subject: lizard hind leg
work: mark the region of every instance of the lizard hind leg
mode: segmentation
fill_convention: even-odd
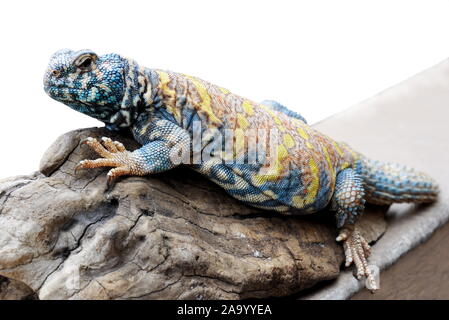
[[[352,169],[348,168],[338,173],[333,197],[331,201],[331,208],[336,211],[337,225],[340,229],[337,241],[342,241],[346,260],[344,266],[349,267],[353,262],[356,268],[357,278],[359,279],[365,276],[367,280],[367,285],[369,289],[373,291],[379,288],[373,274],[368,265],[367,259],[370,254],[370,246],[357,229],[355,225],[355,221],[358,216],[363,213],[365,201],[364,197],[365,195],[362,178]]]

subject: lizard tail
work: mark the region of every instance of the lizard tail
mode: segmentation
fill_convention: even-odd
[[[400,202],[414,202],[418,203],[431,202],[436,201],[439,190],[437,182],[426,174],[406,166],[398,164],[371,160],[363,158],[357,164],[357,171],[363,178],[365,190],[365,197],[366,201],[374,204],[387,205]]]

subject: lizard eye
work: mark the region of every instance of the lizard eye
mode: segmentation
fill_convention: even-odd
[[[91,71],[94,66],[95,59],[93,55],[89,54],[84,54],[76,59],[75,63],[76,67],[77,67],[83,71]]]
[[[87,58],[78,66],[81,68],[89,68],[91,66],[92,60],[91,58]]]

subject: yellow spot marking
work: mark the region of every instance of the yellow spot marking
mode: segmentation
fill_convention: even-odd
[[[290,134],[285,134],[283,138],[285,146],[288,148],[292,148],[295,144],[294,140]]]
[[[349,167],[351,165],[347,162],[343,162],[341,165],[341,168],[339,169],[345,169]]]
[[[238,124],[241,129],[245,129],[249,126],[249,122],[248,121],[245,117],[240,114],[237,115],[237,120]]]
[[[219,89],[223,94],[227,94],[231,92],[230,91],[224,88],[219,87]]]
[[[313,145],[309,142],[307,140],[306,145],[309,149],[314,149]]]
[[[169,74],[163,71],[157,71],[160,80],[159,85],[160,89],[162,90],[167,111],[175,117],[176,121],[180,122],[181,120],[181,116],[180,111],[175,105],[176,98],[176,94],[175,90],[170,88],[168,85],[170,82]]]
[[[273,115],[273,118],[276,124],[280,127],[282,126],[282,122],[280,120],[277,116]]]
[[[263,193],[267,196],[273,199],[277,199],[277,195],[271,190],[267,190]]]
[[[264,109],[273,119],[276,124],[277,124],[278,128],[281,132],[285,132],[286,130],[286,129],[282,124],[282,122],[271,109],[270,107],[264,105],[260,105],[260,107]]]
[[[293,203],[293,204],[296,208],[300,208],[304,207],[304,205],[305,199],[302,197],[297,195],[292,197]]]
[[[241,129],[236,129],[234,133],[235,133],[235,141],[234,148],[235,146],[234,157],[235,157],[238,155],[240,155],[242,150],[244,149],[245,137],[244,131]]]
[[[245,100],[244,102],[243,100],[242,107],[247,114],[251,116],[252,115],[254,114],[254,110],[252,105],[251,104],[248,100]]]
[[[277,147],[276,155],[270,155],[270,161],[272,157],[277,157],[271,163],[268,168],[264,168],[261,170],[267,170],[261,174],[255,175],[253,179],[253,183],[257,185],[261,185],[268,181],[275,181],[280,179],[284,171],[284,168],[282,164],[283,160],[288,157],[288,152],[284,145],[282,144]]]
[[[216,117],[212,109],[211,104],[211,98],[207,90],[204,86],[199,80],[194,77],[185,75],[192,81],[192,82],[196,88],[201,100],[200,110],[207,114],[209,118],[209,120],[213,123],[221,124],[221,120]]]
[[[278,157],[278,161],[281,161],[282,160],[288,156],[288,152],[283,145],[279,145],[278,148],[277,152]]]
[[[328,152],[327,148],[323,146],[323,149],[327,163],[328,163],[329,169],[332,172],[332,176],[334,176],[334,168]]]
[[[341,157],[345,156],[344,155],[344,153],[341,149],[337,142],[333,141],[333,144],[337,152],[340,156]]]
[[[309,164],[309,166],[311,170],[311,175],[312,181],[307,191],[307,195],[305,201],[305,205],[312,203],[315,199],[316,195],[318,191],[319,182],[318,167],[313,157],[310,157]]]
[[[307,133],[303,128],[299,127],[298,126],[297,131],[302,138],[306,140],[308,140],[309,139],[309,135]]]

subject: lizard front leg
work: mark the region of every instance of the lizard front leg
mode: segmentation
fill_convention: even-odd
[[[338,173],[336,183],[335,191],[332,200],[332,208],[336,211],[337,225],[340,229],[339,236],[335,239],[338,241],[343,241],[343,245],[346,259],[345,266],[348,267],[354,262],[357,272],[357,278],[366,277],[368,290],[374,291],[378,289],[378,285],[368,265],[367,259],[370,254],[370,246],[357,229],[355,225],[355,221],[357,216],[364,212],[365,196],[362,179],[353,169],[349,168]]]
[[[103,137],[101,142],[94,138],[90,137],[83,142],[89,146],[102,157],[94,160],[82,160],[75,168],[76,170],[86,168],[109,167],[115,167],[108,172],[107,177],[109,186],[117,177],[125,175],[132,175],[141,176],[168,170],[175,167],[180,164],[179,155],[190,147],[190,137],[186,131],[172,123],[164,120],[159,120],[157,123],[147,127],[147,130],[142,131],[143,135],[139,136],[139,142],[145,143],[142,147],[132,152],[126,150],[122,143]]]

